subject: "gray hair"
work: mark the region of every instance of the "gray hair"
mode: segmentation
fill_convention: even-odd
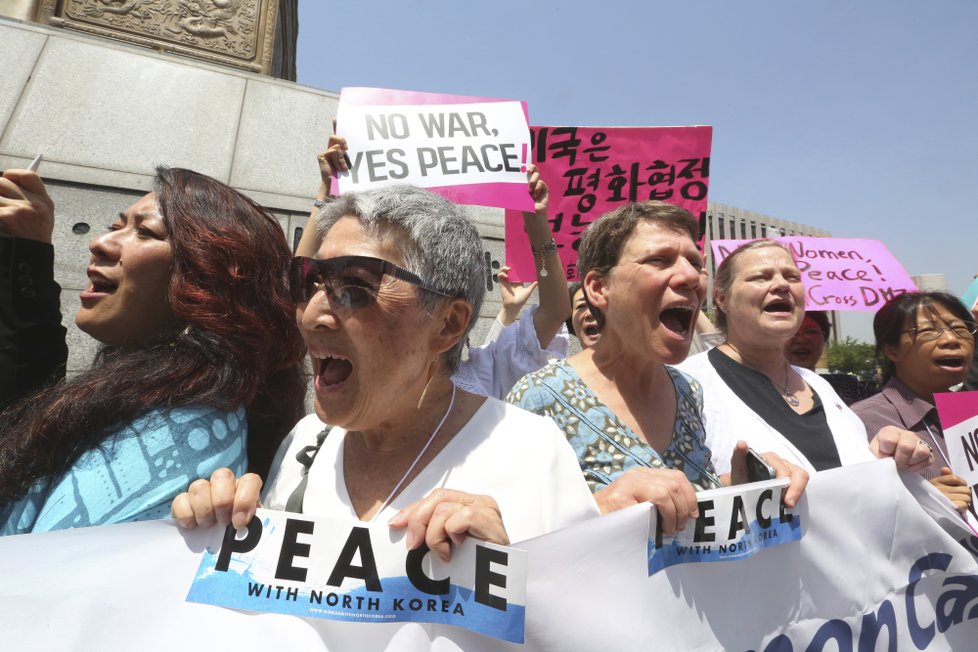
[[[476,229],[459,206],[426,190],[407,185],[395,185],[358,192],[348,192],[324,207],[317,218],[317,234],[321,240],[341,217],[350,216],[357,217],[365,231],[378,239],[389,238],[400,254],[404,267],[420,277],[433,288],[451,297],[462,298],[472,306],[472,314],[464,336],[444,356],[450,374],[456,372],[467,337],[478,319],[486,288],[481,239]],[[427,310],[432,311],[444,298],[434,293],[419,291],[420,300]]]

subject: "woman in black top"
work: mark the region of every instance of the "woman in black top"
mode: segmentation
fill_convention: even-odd
[[[760,450],[771,450],[812,472],[888,456],[894,457],[899,467],[915,470],[928,466],[933,452],[912,433],[892,427],[880,432],[867,449],[863,425],[826,382],[810,371],[790,365],[784,353],[785,345],[795,334],[804,319],[805,294],[801,274],[790,250],[773,240],[749,242],[726,258],[718,268],[714,289],[717,326],[726,339],[718,346],[679,365],[703,385],[707,438],[718,473],[725,473],[724,464],[737,440],[742,439]]]

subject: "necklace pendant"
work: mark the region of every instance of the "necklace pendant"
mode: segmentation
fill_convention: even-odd
[[[783,396],[789,405],[793,407],[798,407],[800,404],[800,400],[793,395],[786,391],[783,392]]]

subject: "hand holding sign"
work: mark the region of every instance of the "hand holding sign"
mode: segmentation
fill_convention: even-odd
[[[971,489],[965,480],[959,476],[955,475],[949,467],[941,467],[941,475],[930,480],[931,483],[946,497],[952,502],[957,510],[962,513],[970,508],[972,501],[972,494]]]
[[[198,527],[206,528],[218,524],[224,526],[232,524],[239,529],[247,526],[261,504],[259,496],[263,481],[257,474],[249,473],[237,479],[229,468],[222,468],[215,471],[209,480],[199,479],[190,484],[188,491],[177,495],[171,506],[171,515],[183,529],[193,530]]]
[[[802,468],[790,462],[773,452],[766,452],[759,455],[774,469],[776,478],[787,478],[791,481],[784,493],[782,501],[788,507],[795,507],[804,492],[809,480],[809,474]],[[747,462],[747,456],[749,448],[747,442],[741,440],[737,442],[731,457],[731,471],[728,480],[725,484],[736,485],[748,483]]]
[[[39,176],[34,171],[9,169],[0,176],[0,235],[50,243],[54,224],[54,204]]]
[[[416,502],[400,511],[387,524],[393,529],[407,528],[406,544],[409,551],[418,548],[422,542],[434,553],[445,562],[450,561],[452,545],[459,546],[468,535],[480,540],[508,546],[509,541],[497,503],[490,496],[479,496],[447,489],[438,489],[422,500]]]
[[[346,139],[336,133],[336,121],[334,118],[333,123],[334,132],[329,138],[326,150],[317,155],[322,180],[330,189],[332,179],[336,173],[348,171],[349,167],[347,163],[348,157],[347,153],[348,147]]]
[[[696,495],[693,487],[683,472],[671,469],[642,467],[628,470],[623,473],[609,485],[593,494],[603,515],[640,503],[649,502],[657,508],[662,529],[667,535],[685,529],[687,521],[698,516]]]

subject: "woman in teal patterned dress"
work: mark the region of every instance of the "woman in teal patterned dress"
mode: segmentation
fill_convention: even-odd
[[[81,292],[76,325],[103,344],[91,369],[27,396],[0,414],[0,534],[16,534],[165,517],[173,498],[190,482],[221,467],[265,473],[280,441],[303,412],[302,341],[297,328],[287,279],[291,255],[279,222],[259,205],[216,180],[186,169],[158,168],[153,191],[119,214],[106,231],[91,241],[87,288]],[[35,244],[49,249],[54,205],[34,172],[8,170],[0,182],[0,221],[22,219],[48,225]],[[8,342],[24,358],[33,352],[23,337]],[[18,309],[18,297],[1,296],[2,309]],[[60,321],[57,305],[47,312]]]
[[[576,451],[585,476],[603,513],[641,502],[651,502],[658,508],[666,533],[683,528],[687,519],[698,515],[695,492],[746,481],[746,444],[738,445],[732,460],[732,474],[717,478],[705,442],[701,390],[695,380],[666,365],[681,362],[688,352],[698,311],[707,291],[703,256],[696,246],[697,226],[690,212],[663,202],[651,201],[626,205],[603,216],[589,227],[580,244],[578,266],[589,307],[602,332],[595,345],[568,359],[555,362],[521,379],[507,400],[527,410],[554,418]],[[794,505],[808,480],[806,472],[767,452],[764,456],[780,476],[792,478],[784,503]]]

